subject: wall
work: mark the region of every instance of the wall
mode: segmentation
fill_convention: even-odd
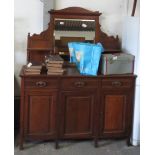
[[[17,96],[21,93],[19,92],[20,86],[20,82],[19,73],[22,66],[26,64],[27,44],[27,35],[29,31],[31,34],[36,33],[40,33],[43,29],[43,3],[39,0],[15,0],[14,3],[14,71],[15,83],[14,90],[15,96]]]
[[[126,6],[127,6],[126,12],[126,16],[124,18],[123,22],[122,41],[122,49],[126,52],[133,54],[135,57],[135,67],[134,72],[137,76],[136,82],[135,95],[134,113],[133,126],[133,130],[131,138],[131,141],[132,145],[136,145],[135,146],[140,144],[140,80],[139,69],[140,65],[139,65],[140,47],[140,35],[139,37],[140,29],[140,17],[139,19],[140,13],[140,0],[137,0],[137,5],[135,15],[134,17],[131,17],[132,7],[133,2],[129,1]]]
[[[50,17],[48,11],[52,9],[54,9],[54,0],[42,0],[43,2],[43,28],[45,31],[48,27],[48,24],[50,20]]]
[[[126,5],[125,3],[126,7],[126,15],[131,16],[133,6],[134,0],[125,0],[126,2],[125,1]],[[136,10],[135,11],[135,15],[133,16],[140,17],[140,0],[137,0]]]

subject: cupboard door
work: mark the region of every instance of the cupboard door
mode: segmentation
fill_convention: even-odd
[[[120,91],[122,92],[116,91],[118,92],[103,92],[104,95],[102,96],[101,105],[101,135],[107,137],[123,137],[127,135],[128,134],[128,130],[131,125],[131,108],[132,108],[130,100],[130,94],[126,92]]]
[[[90,91],[83,92],[81,91],[75,91],[71,92],[63,92],[62,95],[62,104],[61,102],[62,110],[62,118],[61,116],[62,124],[61,131],[62,137],[67,138],[87,138],[92,137],[93,132],[94,106],[95,102],[97,102],[95,99],[96,97],[94,92]]]
[[[56,114],[56,104],[57,92],[55,91],[51,92],[45,92],[47,93],[41,92],[30,92],[26,93],[26,100],[25,104],[26,108],[25,119],[25,124],[26,134],[36,136],[42,135],[46,136],[46,134],[49,135],[54,135],[55,133]]]

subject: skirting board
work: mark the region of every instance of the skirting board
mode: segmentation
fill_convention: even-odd
[[[139,140],[131,139],[131,144],[134,146],[139,146],[140,145],[140,141]]]

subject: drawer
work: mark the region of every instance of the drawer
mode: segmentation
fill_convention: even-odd
[[[46,79],[42,78],[38,79],[40,78],[35,79],[31,78],[32,79],[26,79],[24,85],[25,83],[25,87],[26,89],[29,88],[57,88],[58,86],[58,80],[56,79],[47,79],[45,78]]]
[[[130,88],[132,85],[132,79],[123,79],[117,78],[119,79],[116,78],[114,79],[108,79],[102,80],[102,88],[107,88],[105,89],[110,88]]]
[[[64,78],[66,79],[62,79],[62,81],[61,88],[64,89],[73,89],[88,88],[97,88],[98,86],[98,81],[97,79],[89,78]]]

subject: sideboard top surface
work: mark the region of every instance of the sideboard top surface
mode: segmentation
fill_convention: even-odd
[[[117,78],[119,77],[126,78],[130,77],[131,79],[131,77],[136,78],[137,76],[133,74],[126,74],[110,75],[106,75],[98,74],[97,76],[87,75],[83,75],[79,73],[78,69],[74,66],[70,66],[64,67],[65,71],[63,75],[48,75],[46,74],[48,73],[44,72],[38,75],[25,75],[24,73],[24,69],[27,67],[24,65],[21,70],[20,73],[20,77],[69,77],[67,78],[72,77],[79,77],[83,78],[81,77],[85,78],[83,77],[88,78],[111,78],[111,77],[114,78],[116,77]]]

